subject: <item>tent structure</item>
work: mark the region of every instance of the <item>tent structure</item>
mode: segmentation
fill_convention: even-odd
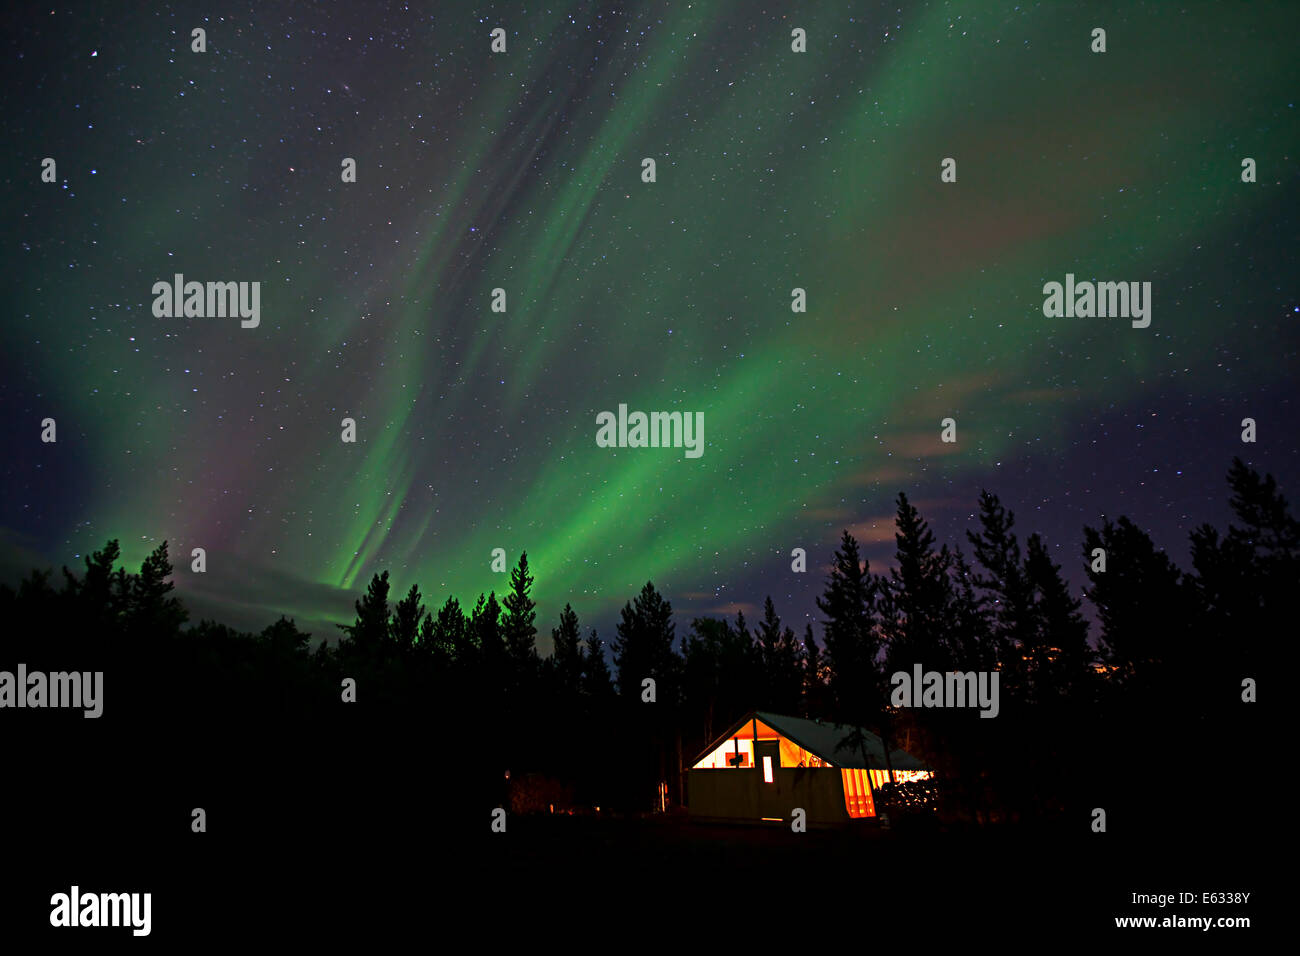
[[[882,739],[863,729],[858,743],[847,742],[855,727],[755,711],[746,715],[710,744],[693,763],[687,775],[687,803],[692,819],[733,822],[790,822],[795,808],[803,808],[808,825],[835,825],[876,816],[873,791],[888,781]],[[890,753],[895,780],[900,782],[933,776],[916,758],[900,749]]]

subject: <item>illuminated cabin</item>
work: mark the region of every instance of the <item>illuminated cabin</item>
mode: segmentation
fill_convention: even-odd
[[[732,822],[791,822],[793,808],[804,808],[808,825],[835,825],[875,816],[873,790],[886,782],[887,774],[883,744],[878,736],[864,730],[865,744],[851,747],[843,743],[853,727],[753,711],[708,746],[687,773],[687,803],[692,819]],[[890,754],[895,780],[902,782],[933,776],[916,758],[900,749]]]

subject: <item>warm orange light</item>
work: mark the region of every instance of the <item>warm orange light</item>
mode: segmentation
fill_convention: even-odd
[[[842,779],[846,809],[850,817],[857,818],[875,816],[874,803],[870,781],[867,776],[868,771],[861,769],[841,769]]]
[[[695,764],[693,769],[736,769],[753,767],[753,741],[748,739],[731,738],[727,740],[712,752]]]
[[[893,774],[893,782],[898,783],[907,783],[934,778],[931,770],[902,770],[894,769]],[[878,789],[890,781],[888,771],[873,769],[868,772],[874,785]]]

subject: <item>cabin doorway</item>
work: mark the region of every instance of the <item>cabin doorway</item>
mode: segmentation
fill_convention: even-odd
[[[755,766],[758,776],[759,802],[762,820],[784,820],[788,811],[782,804],[779,786],[777,782],[777,771],[780,765],[779,756],[779,742],[758,740],[755,747]]]

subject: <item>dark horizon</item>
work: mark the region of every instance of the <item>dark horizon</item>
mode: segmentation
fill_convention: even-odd
[[[345,606],[337,620],[322,620],[274,609],[229,615],[230,604],[208,598],[205,591],[192,591],[190,583],[204,579],[184,573],[184,563],[172,557],[179,570],[174,579],[177,592],[191,611],[191,624],[205,619],[241,631],[257,633],[283,616],[294,620],[299,630],[311,634],[313,646],[323,639],[332,644],[341,638],[340,626],[353,620],[353,601],[364,592],[364,585],[337,596]],[[822,638],[824,621],[814,605],[831,567],[829,556],[839,542],[837,536],[820,563],[810,551],[805,574],[789,572],[790,558],[786,555],[787,579],[804,585],[798,591],[813,610],[799,615],[800,601],[788,601],[795,589],[788,589],[784,601],[771,591],[723,608],[707,604],[699,611],[694,601],[681,601],[677,595],[655,582],[657,588],[671,601],[676,619],[686,627],[694,617],[733,618],[739,609],[753,622],[762,612],[764,599],[771,596],[784,620],[802,634],[804,623],[812,623],[818,638]],[[1083,599],[1083,614],[1089,625],[1089,643],[1095,647],[1101,632],[1094,605],[1086,596],[1086,563],[1083,557],[1083,525],[1071,547],[1044,536],[1074,596]],[[1190,572],[1191,533],[1205,523],[1222,530],[1230,526],[1231,514],[1226,466],[1220,478],[1221,492],[1208,511],[1217,515],[1218,520],[1185,514],[1177,516],[1177,528],[1185,533],[1176,548],[1151,535],[1157,549],[1165,554],[1185,573]],[[888,542],[877,537],[858,538],[859,546],[873,573],[886,574],[896,563],[893,514],[870,522],[857,522],[852,525],[860,534],[865,527],[888,537]],[[574,607],[583,622],[584,634],[593,626],[606,642],[615,632],[621,607],[635,595],[639,585],[623,597],[611,596],[599,603],[613,607],[612,611],[596,619],[586,614],[581,606]],[[947,513],[962,533],[960,540],[940,533],[943,525],[925,511],[923,504],[915,502],[940,544],[960,545],[969,558],[969,545],[963,532],[977,527],[977,514],[961,515],[957,509]],[[73,561],[6,569],[0,576],[0,584],[16,587],[33,569],[57,572],[62,565],[77,570],[82,555],[77,554]],[[472,606],[477,594],[427,594],[422,582],[393,580],[394,591],[418,584],[427,602],[439,607],[447,597],[455,597],[463,607]],[[1016,518],[1016,532],[1023,538],[1041,531],[1024,518],[1021,511],[1001,496],[995,488],[988,488]],[[550,626],[538,629],[538,649],[544,656],[551,654]],[[551,599],[559,607],[549,619],[553,625],[565,603],[573,604],[572,598]],[[498,574],[497,578],[503,589],[508,583],[508,574]],[[1290,502],[1285,482],[1277,481],[1281,493]],[[546,620],[543,601],[539,600],[539,620]],[[1149,525],[1135,521],[1142,530],[1150,534]],[[1132,514],[1122,512],[1113,516],[1134,519]],[[1250,457],[1241,456],[1248,467],[1253,467]],[[543,579],[537,591],[546,593]],[[517,554],[508,556],[512,566]]]

